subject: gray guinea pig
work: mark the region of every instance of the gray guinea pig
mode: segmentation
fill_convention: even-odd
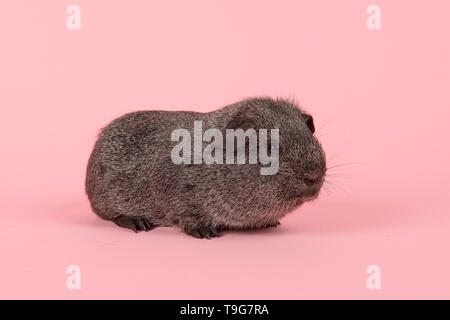
[[[218,236],[221,230],[257,229],[277,226],[281,218],[305,202],[316,198],[322,186],[326,171],[325,153],[314,135],[314,125],[312,117],[301,110],[295,102],[283,99],[264,98],[247,99],[207,113],[158,111],[139,111],[126,114],[113,121],[101,130],[87,165],[86,192],[94,212],[103,219],[110,220],[119,226],[137,231],[147,231],[157,226],[176,226],[189,235],[199,238],[209,238]],[[202,121],[202,129],[217,128],[226,138],[226,129],[238,129],[259,131],[263,129],[278,129],[279,139],[277,146],[279,164],[276,174],[266,175],[261,174],[262,163],[225,164],[187,163],[175,164],[172,157],[173,148],[180,142],[173,140],[172,133],[177,129],[184,128],[190,132],[194,131],[194,121]],[[239,146],[235,143],[234,155]],[[248,138],[244,147],[250,142]],[[269,143],[268,148],[273,151]]]

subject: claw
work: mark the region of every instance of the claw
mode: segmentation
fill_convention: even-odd
[[[279,224],[280,226],[280,222],[278,221],[274,222],[276,223],[269,224],[266,226],[267,228],[271,227],[274,228],[278,226]]]
[[[216,228],[210,227],[201,227],[194,229],[189,229],[191,228],[184,229],[185,233],[192,236],[200,239],[204,238],[209,239],[220,236],[220,235]]]
[[[144,217],[137,217],[123,216],[123,215],[113,219],[112,221],[118,225],[118,226],[130,229],[137,233],[137,232],[142,231],[147,231],[152,230],[153,226],[148,218]]]
[[[192,233],[188,233],[191,235],[197,238],[201,239],[202,237],[201,233],[199,231],[195,230],[194,230],[192,231],[190,232]]]

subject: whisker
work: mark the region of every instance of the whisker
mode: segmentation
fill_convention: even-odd
[[[341,168],[348,168],[359,164],[363,164],[365,163],[357,162],[349,162],[345,163],[339,163],[335,164],[327,165],[327,171],[330,170]]]
[[[322,187],[326,192],[329,196],[331,194],[331,190],[327,187],[329,186],[323,185]]]
[[[328,180],[325,180],[324,184],[326,183],[329,188],[332,188],[337,191],[338,190],[339,190],[349,195],[350,195],[350,193],[342,187],[336,183]]]
[[[318,139],[322,139],[323,137],[328,136],[335,133],[336,132],[338,131],[328,131],[326,132],[319,132],[315,133],[315,135]]]
[[[353,175],[344,174],[336,173],[327,173],[326,175],[327,177],[338,178],[355,178],[355,176]]]

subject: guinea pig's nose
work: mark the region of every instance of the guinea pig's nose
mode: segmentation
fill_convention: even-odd
[[[318,174],[307,174],[309,175],[305,175],[303,178],[304,183],[308,186],[312,186],[319,183],[322,178],[322,175]]]

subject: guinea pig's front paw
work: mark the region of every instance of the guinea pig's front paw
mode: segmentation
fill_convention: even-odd
[[[187,227],[183,228],[183,231],[187,234],[196,238],[202,239],[203,238],[210,239],[214,237],[219,237],[220,235],[217,229],[216,228],[203,226],[204,227],[194,227],[196,228]]]
[[[153,226],[148,218],[144,217],[138,217],[126,216],[122,215],[118,217],[111,220],[119,226],[133,230],[135,232],[143,231],[147,231],[152,230]]]

